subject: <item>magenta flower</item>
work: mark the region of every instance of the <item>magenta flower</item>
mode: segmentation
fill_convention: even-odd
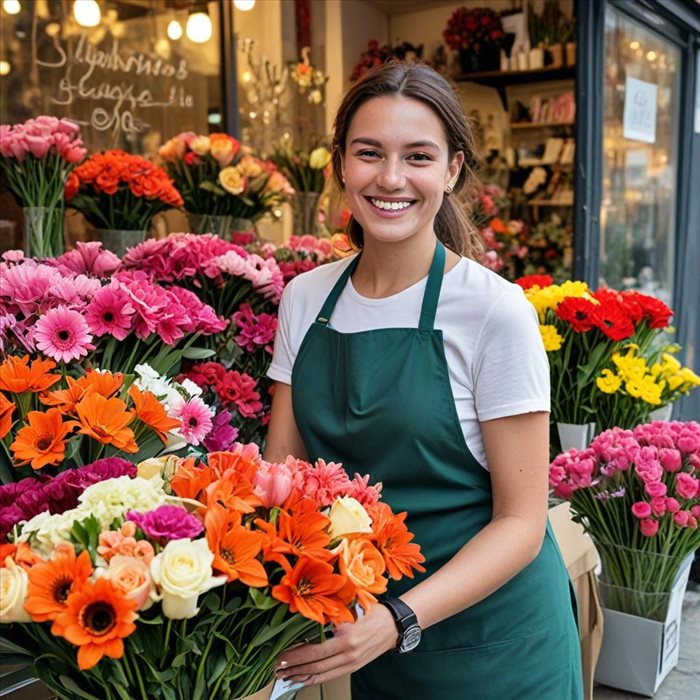
[[[639,519],[643,519],[647,518],[651,515],[652,509],[650,504],[644,501],[640,501],[634,503],[631,508],[632,512],[635,517]]]
[[[58,257],[55,262],[57,266],[67,268],[73,272],[91,275],[97,277],[108,277],[120,266],[121,261],[114,253],[102,248],[101,242],[82,242],[78,241],[77,248]]]
[[[640,532],[646,537],[652,537],[657,534],[659,528],[659,524],[656,520],[649,518],[639,521]]]
[[[86,322],[81,314],[64,306],[60,306],[50,310],[38,320],[35,327],[34,340],[39,350],[53,360],[66,362],[86,356],[94,347],[91,343],[92,337]]]
[[[166,544],[169,540],[183,539],[187,538],[192,539],[201,534],[204,528],[200,520],[193,515],[189,514],[186,509],[180,506],[164,504],[153,510],[145,513],[139,513],[135,511],[128,512],[126,520],[134,522],[143,532],[146,536],[155,540],[162,545]]]
[[[173,411],[172,416],[182,421],[180,432],[188,444],[195,445],[199,445],[205,438],[212,428],[212,420],[210,411],[208,407],[200,397],[194,397],[188,401],[184,402]]]
[[[133,315],[135,314],[135,310],[126,292],[122,290],[117,282],[101,288],[95,295],[85,310],[85,318],[91,332],[98,336],[109,334],[120,340],[125,340],[131,331]]]
[[[261,313],[256,316],[250,304],[241,304],[239,310],[232,317],[234,322],[240,330],[239,334],[235,336],[236,343],[245,350],[252,353],[262,346],[268,353],[272,354],[272,346],[277,328],[278,320],[276,316],[268,313]]]
[[[212,429],[203,441],[203,445],[207,452],[228,451],[237,439],[239,433],[238,429],[230,424],[231,418],[231,414],[226,410],[221,410],[214,418],[212,422]]]
[[[686,473],[682,472],[676,475],[675,491],[682,498],[690,500],[695,499],[700,492],[700,480]]]

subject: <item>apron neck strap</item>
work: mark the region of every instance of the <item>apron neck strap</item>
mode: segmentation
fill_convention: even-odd
[[[419,325],[419,330],[433,330],[437,307],[439,299],[444,272],[446,254],[444,246],[438,239],[433,259],[429,272],[421,310]]]
[[[429,272],[420,315],[419,330],[433,330],[434,322],[444,273],[445,259],[445,250],[443,244],[438,240]],[[326,299],[315,321],[325,326],[329,322],[337,301],[348,280],[356,268],[361,254],[358,254],[344,270]]]

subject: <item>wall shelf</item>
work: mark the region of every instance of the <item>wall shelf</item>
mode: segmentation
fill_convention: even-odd
[[[560,121],[558,122],[518,122],[510,124],[512,130],[545,128],[566,127],[574,127],[575,122],[571,121]]]
[[[525,202],[525,204],[532,206],[541,206],[564,207],[572,207],[574,206],[573,202],[566,201],[564,202],[554,200],[534,199]]]

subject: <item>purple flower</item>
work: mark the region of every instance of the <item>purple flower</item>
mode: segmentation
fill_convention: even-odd
[[[12,482],[0,486],[0,509],[15,503],[21,496],[30,491],[41,490],[42,486],[42,482],[35,478],[28,477],[16,482]]]
[[[212,428],[203,443],[204,448],[209,452],[225,451],[230,449],[238,437],[238,429],[230,424],[231,416],[230,412],[226,410],[222,410],[212,419]]]
[[[16,504],[12,504],[0,509],[0,542],[4,542],[8,534],[17,523],[27,519],[21,508]]]
[[[170,540],[189,538],[194,538],[203,532],[203,524],[195,516],[188,513],[184,507],[166,504],[146,513],[139,513],[131,510],[127,515],[127,520],[132,521],[149,537],[163,544]]]

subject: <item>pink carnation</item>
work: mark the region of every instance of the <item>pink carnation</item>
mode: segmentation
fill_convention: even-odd
[[[163,545],[172,540],[188,538],[192,539],[201,534],[204,528],[200,520],[193,515],[189,514],[183,506],[164,504],[153,510],[145,513],[130,511],[127,515],[127,520],[135,523],[144,533],[148,537]]]
[[[331,505],[337,496],[345,494],[350,486],[350,481],[347,474],[343,469],[341,464],[332,462],[326,463],[323,459],[319,459],[304,475],[304,493],[313,499],[323,507]]]

